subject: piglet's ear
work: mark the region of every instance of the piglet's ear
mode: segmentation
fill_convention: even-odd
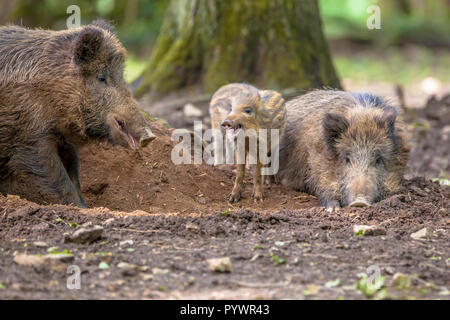
[[[383,108],[383,112],[381,116],[378,121],[378,125],[382,128],[390,129],[393,128],[396,120],[397,114],[397,109],[391,106],[386,106],[388,107]]]
[[[324,115],[323,123],[324,137],[327,146],[331,153],[336,154],[336,146],[335,148],[336,140],[348,129],[349,125],[348,120],[340,115],[333,113],[328,113]]]
[[[79,36],[75,39],[74,54],[74,62],[79,66],[83,68],[97,58],[104,38],[103,33],[99,28],[87,26],[80,32]]]

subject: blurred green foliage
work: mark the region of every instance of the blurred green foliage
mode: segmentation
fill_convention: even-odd
[[[361,82],[374,82],[378,81],[393,82],[400,84],[406,84],[420,81],[427,77],[431,76],[445,82],[450,82],[450,74],[448,71],[450,64],[450,55],[445,51],[441,50],[437,52],[431,49],[420,46],[414,46],[407,50],[402,50],[396,47],[390,47],[382,52],[376,51],[348,54],[339,52],[333,55],[334,64],[338,74],[341,79],[350,79]]]
[[[126,47],[130,48],[138,54],[147,55],[149,50],[155,41],[160,28],[165,10],[168,4],[168,0],[90,0],[18,0],[14,1],[8,0],[0,0],[0,5],[2,9],[0,16],[0,24],[13,23],[31,27],[35,27],[48,28],[57,30],[66,28],[66,21],[69,16],[66,12],[68,6],[73,5],[77,5],[80,7],[82,24],[87,24],[96,19],[101,18],[106,20],[112,22],[119,37]]]
[[[431,75],[435,76],[445,81],[449,80],[448,69],[450,62],[450,55],[436,55],[433,50],[425,48],[416,49],[414,54],[405,55],[404,50],[399,50],[396,46],[411,42],[418,43],[426,46],[439,45],[449,47],[450,43],[449,23],[450,19],[450,7],[447,0],[319,0],[325,34],[330,40],[343,39],[366,44],[372,54],[365,52],[357,53],[351,48],[334,54],[334,63],[341,78],[350,78],[363,81],[370,80],[393,81],[403,83]],[[113,23],[118,36],[129,52],[125,76],[128,83],[138,77],[144,68],[159,32],[169,0],[0,0],[0,24],[13,23],[30,27],[48,28],[58,30],[66,28],[66,21],[69,16],[66,12],[68,6],[75,4],[81,8],[81,24],[87,24],[98,18],[102,18]],[[370,14],[365,10],[374,3],[381,8],[381,30],[369,30],[366,25],[366,21]],[[412,55],[415,61],[409,61]]]
[[[329,39],[343,38],[371,42],[378,46],[386,46],[408,42],[419,42],[425,44],[450,44],[449,26],[450,16],[450,7],[447,0],[319,0],[320,7],[325,33]],[[98,18],[103,18],[114,23],[119,37],[126,47],[141,55],[147,55],[158,34],[169,0],[16,0],[0,0],[0,24],[15,23],[31,27],[38,27],[56,29],[62,29],[66,27],[66,20],[69,15],[65,12],[68,6],[73,4],[80,6],[82,23],[86,24]],[[366,26],[366,21],[369,16],[367,8],[375,3],[381,10],[381,30],[369,30]]]
[[[405,42],[413,42],[428,45],[450,45],[449,23],[450,19],[450,7],[447,0],[338,0],[319,0],[320,8],[326,36],[331,39],[340,38],[347,38],[355,40],[371,42],[378,46],[384,47],[401,44]],[[367,8],[372,5],[380,6],[381,30],[371,30],[367,28],[366,22],[371,13],[367,13]]]

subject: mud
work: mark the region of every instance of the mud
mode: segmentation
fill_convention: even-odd
[[[234,175],[231,166],[186,165],[176,166],[169,161],[173,143],[170,139],[170,130],[156,124],[151,129],[159,137],[143,150],[136,152],[100,144],[82,150],[80,174],[83,194],[90,209],[50,204],[37,204],[12,195],[0,197],[0,299],[72,299],[76,298],[103,299],[164,299],[235,298],[290,299],[359,299],[367,297],[353,287],[360,274],[378,270],[384,278],[384,290],[372,298],[449,299],[450,274],[449,266],[450,188],[421,177],[413,177],[405,181],[403,191],[368,208],[345,208],[336,213],[329,213],[319,206],[315,197],[273,185],[265,188],[266,199],[263,204],[255,204],[251,198],[251,176],[246,177],[244,197],[240,203],[231,205],[227,202]],[[18,265],[13,259],[20,253],[45,255],[53,246],[58,251],[67,250],[73,254],[73,261],[57,263],[47,262],[34,266]],[[104,226],[102,238],[90,244],[63,243],[64,234],[91,224]],[[437,146],[426,133],[425,138],[415,135],[416,146],[428,145],[425,154],[442,158],[448,151],[448,143]],[[232,273],[215,273],[209,270],[206,259],[230,256]],[[436,174],[430,166],[418,167],[420,153],[426,147],[416,147],[409,168],[430,178]],[[81,271],[81,289],[67,289],[68,265],[77,265]],[[385,230],[386,235],[370,236],[354,235],[353,225],[375,225]],[[411,282],[401,288],[393,280],[396,272],[411,276]],[[427,238],[415,241],[410,235],[427,227]],[[414,120],[432,121],[425,115],[418,114]],[[133,265],[125,269],[123,262]]]

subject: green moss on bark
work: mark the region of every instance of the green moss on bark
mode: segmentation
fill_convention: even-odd
[[[144,72],[142,81],[136,92],[138,97],[149,91],[159,94],[175,90],[185,86],[200,84],[206,93],[214,92],[221,85],[231,82],[249,82],[261,87],[277,89],[289,87],[304,88],[312,88],[324,86],[341,87],[333,67],[326,41],[323,35],[317,2],[313,0],[298,1],[294,0],[230,0],[226,1],[212,0],[173,0],[170,4],[154,51]]]

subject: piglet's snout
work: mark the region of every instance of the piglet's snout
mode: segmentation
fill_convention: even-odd
[[[233,122],[231,121],[233,120],[227,119],[220,125],[224,128],[227,128],[232,127]]]

